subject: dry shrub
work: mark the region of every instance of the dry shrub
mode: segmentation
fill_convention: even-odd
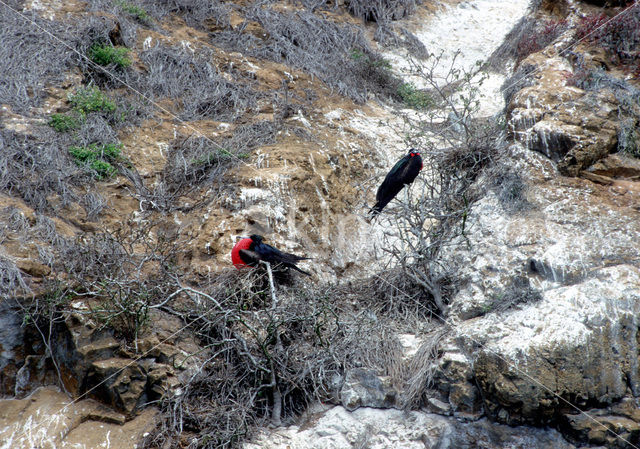
[[[456,291],[456,267],[447,266],[442,259],[443,250],[460,244],[460,237],[464,238],[467,224],[466,220],[471,206],[483,194],[485,187],[475,185],[481,174],[498,161],[502,153],[501,133],[498,127],[473,122],[468,125],[468,139],[451,147],[423,152],[424,169],[421,175],[421,182],[405,192],[406,199],[392,217],[392,227],[385,235],[385,242],[382,248],[391,258],[400,274],[391,282],[397,284],[400,291],[419,291],[422,302],[433,308],[439,316],[446,316],[448,301]]]
[[[488,307],[489,311],[503,312],[511,308],[520,304],[526,304],[540,301],[542,298],[540,291],[531,287],[530,280],[525,276],[518,276],[511,279],[510,281],[494,299],[493,303]]]
[[[510,214],[521,213],[533,207],[526,198],[527,184],[520,174],[511,168],[505,165],[497,164],[495,169],[491,170],[491,176],[496,192],[497,198],[505,211]]]
[[[328,350],[330,337],[326,331],[334,317],[325,298],[307,297],[305,290],[298,291],[295,298],[289,288],[280,288],[273,296],[263,273],[257,269],[238,272],[226,273],[214,279],[206,291],[185,290],[181,299],[188,308],[194,331],[204,348],[200,357],[206,360],[201,369],[190,378],[182,395],[166,399],[164,427],[160,428],[148,443],[168,441],[171,447],[179,447],[181,441],[193,441],[194,447],[231,447],[249,435],[257,424],[285,422],[304,409],[309,401],[327,396],[326,385],[333,360]]]
[[[196,356],[202,361],[201,368],[185,382],[183,394],[163,400],[164,422],[146,442],[147,447],[180,447],[187,444],[201,448],[234,447],[251,436],[257,426],[288,424],[311,403],[319,400],[331,402],[336,401],[342,378],[349,369],[357,367],[369,369],[381,375],[391,376],[400,385],[410,379],[417,385],[416,375],[429,372],[429,365],[437,355],[433,350],[424,349],[409,369],[403,366],[402,348],[396,336],[399,330],[412,331],[427,325],[420,316],[405,320],[411,313],[407,310],[416,306],[413,300],[389,307],[386,296],[368,283],[333,286],[303,286],[295,275],[285,283],[277,282],[273,292],[264,269],[227,270],[226,272],[198,281],[198,289],[184,287],[171,306],[190,323],[203,348]]]
[[[233,31],[224,31],[213,33],[211,37],[213,42],[225,48],[241,51],[245,54],[258,58],[281,62],[306,71],[319,78],[340,93],[360,102],[366,101],[368,92],[383,93],[390,89],[385,85],[392,77],[386,65],[376,63],[383,60],[370,47],[361,29],[348,24],[339,24],[325,18],[307,11],[285,13],[266,7],[254,7],[246,10],[246,18],[260,24],[267,34],[263,39],[244,32],[241,27]],[[381,77],[379,71],[389,72]],[[366,58],[357,58],[361,54]]]
[[[142,210],[156,210],[168,212],[180,208],[184,210],[185,205],[179,203],[180,198],[206,188],[206,194],[200,194],[198,199],[193,201],[191,208],[196,207],[211,201],[217,196],[234,187],[225,181],[225,175],[229,169],[241,163],[250,156],[252,150],[261,146],[275,143],[278,127],[274,122],[263,121],[252,124],[238,126],[229,135],[214,139],[198,135],[179,136],[171,143],[167,157],[167,162],[161,174],[160,180],[151,189],[145,184],[135,167],[120,165],[119,169],[131,182],[135,190],[133,194],[140,202]]]
[[[0,6],[0,60],[2,60],[2,76],[0,76],[0,104],[8,104],[16,112],[26,114],[34,107],[40,106],[45,98],[45,85],[62,83],[66,72],[77,63],[77,57],[72,51],[33,26],[31,22],[22,18],[4,6]],[[26,13],[29,19],[72,45],[76,42],[73,33],[73,28],[68,24],[43,19],[36,13],[30,14]],[[22,12],[19,2],[10,1],[9,6]]]
[[[557,20],[549,19],[535,24],[533,28],[522,34],[516,48],[516,60],[520,61],[529,55],[537,52],[543,49],[552,43],[563,33],[568,29],[568,22],[564,19]]]
[[[198,28],[205,28],[210,23],[214,23],[218,26],[223,27],[228,27],[229,23],[230,7],[220,0],[164,0],[160,1],[150,0],[138,0],[139,4],[151,15],[158,20],[165,18],[168,14],[175,14],[183,18],[188,25]]]
[[[106,231],[70,240],[60,239],[54,248],[58,254],[58,264],[53,268],[67,274],[67,283],[73,286],[74,292],[89,299],[93,316],[103,327],[109,329],[129,343],[137,344],[137,339],[147,328],[150,309],[160,307],[177,288],[179,276],[176,265],[176,261],[180,254],[175,235],[160,226],[142,223],[134,226],[123,226],[120,230],[113,232]]]
[[[499,72],[508,66],[504,61],[511,60],[515,60],[517,64],[531,54],[539,51],[551,44],[563,33],[568,30],[568,22],[564,19],[537,19],[532,16],[533,12],[538,8],[532,5],[529,14],[521,18],[508,33],[503,42],[492,54],[487,60],[487,64],[491,69]]]
[[[206,138],[197,136],[191,136],[187,138],[182,137],[175,140],[170,147],[163,176],[164,182],[174,191],[182,190],[181,187],[187,185],[194,186],[202,182],[210,183],[220,177],[228,168],[236,162],[238,155],[233,153],[228,149]]]
[[[442,75],[438,69],[441,57],[434,56],[425,63],[412,61],[413,75],[419,77],[430,93],[436,106],[416,114],[400,114],[405,122],[403,133],[407,147],[421,149],[424,168],[416,181],[399,195],[399,207],[393,203],[387,208],[390,215],[390,226],[386,228],[381,248],[392,262],[387,270],[396,269],[402,274],[397,280],[416,287],[439,315],[446,316],[448,299],[455,293],[457,267],[448,266],[443,259],[444,250],[464,242],[468,216],[471,206],[490,186],[478,184],[482,174],[499,161],[504,152],[504,134],[500,123],[492,118],[481,119],[477,117],[479,105],[478,86],[484,78],[481,65],[468,69],[457,67],[455,54],[452,62],[447,62],[448,72]]]
[[[414,12],[416,7],[416,0],[347,0],[345,3],[350,13],[359,18],[366,21],[372,21],[376,22],[396,20],[400,19]]]
[[[640,75],[640,53],[637,48],[640,43],[640,6],[635,2],[626,7],[613,21],[606,14],[593,14],[582,18],[576,28],[576,38],[584,39],[605,49],[612,63],[619,65],[629,72]],[[619,2],[623,4],[630,2]]]
[[[177,113],[185,120],[209,118],[221,121],[234,121],[255,105],[258,94],[239,78],[232,83],[226,80],[212,64],[214,56],[213,50],[204,47],[194,53],[185,47],[175,47],[157,46],[140,53],[140,60],[147,66],[144,74],[130,76],[137,78],[130,80],[142,92],[155,99],[169,98],[175,100]]]
[[[4,298],[25,294],[29,292],[30,290],[22,272],[13,261],[6,257],[0,256],[0,295]]]
[[[402,405],[407,408],[413,408],[426,405],[429,390],[433,385],[433,380],[437,367],[437,361],[440,357],[440,344],[441,340],[449,330],[448,326],[437,326],[430,332],[422,336],[422,343],[417,353],[413,356],[403,372],[404,383],[402,391]]]
[[[73,188],[74,184],[86,181],[85,176],[80,173],[77,166],[73,163],[67,151],[64,139],[59,137],[56,132],[46,127],[33,126],[31,134],[27,135],[4,129],[0,129],[0,191],[21,198],[30,206],[38,211],[50,210],[54,205],[62,207],[77,200],[77,196]],[[59,200],[52,203],[52,199]]]
[[[501,87],[501,91],[505,100],[505,105],[509,105],[514,95],[521,90],[534,84],[533,79],[533,75],[536,71],[535,66],[521,64],[515,72],[508,78],[505,81]]]

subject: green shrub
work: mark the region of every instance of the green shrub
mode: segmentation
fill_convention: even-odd
[[[58,132],[66,132],[77,129],[81,126],[81,122],[79,118],[72,115],[62,114],[55,113],[57,114],[52,114],[47,124]]]
[[[434,100],[429,94],[417,88],[412,83],[403,83],[398,88],[397,93],[405,104],[413,109],[424,110],[428,109],[434,106]]]
[[[355,49],[350,52],[350,57],[353,62],[351,65],[352,72],[366,89],[368,91],[401,101],[401,98],[398,93],[398,89],[402,82],[393,74],[390,61],[375,53],[366,52],[359,49]]]
[[[351,58],[355,61],[363,64],[369,68],[376,69],[391,70],[392,67],[390,61],[384,58],[373,55],[369,55],[359,49],[354,49],[351,53]]]
[[[146,23],[151,22],[151,18],[146,10],[125,0],[122,0],[117,2],[121,9],[125,12],[133,16],[141,22]]]
[[[78,112],[83,115],[92,112],[104,112],[111,113],[116,110],[116,106],[115,102],[111,100],[96,86],[80,89],[74,94],[69,97],[69,101]]]
[[[111,143],[104,145],[93,144],[83,147],[73,146],[69,148],[69,152],[74,159],[77,165],[85,167],[92,171],[97,179],[104,179],[113,176],[118,170],[111,164],[121,158],[122,144]]]
[[[129,49],[122,47],[115,47],[105,44],[95,44],[88,50],[88,57],[95,63],[102,66],[113,64],[120,68],[125,68],[131,66],[131,61],[128,56]]]

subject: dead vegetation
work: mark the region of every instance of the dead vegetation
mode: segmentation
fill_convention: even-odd
[[[430,324],[410,315],[400,303],[390,307],[386,295],[364,281],[358,286],[317,286],[303,285],[294,279],[290,285],[280,284],[272,291],[264,270],[230,271],[199,283],[198,289],[182,286],[170,306],[188,321],[204,348],[198,356],[203,362],[186,383],[183,395],[165,398],[163,425],[147,439],[145,447],[180,447],[188,442],[198,448],[231,447],[250,436],[256,426],[288,424],[311,403],[319,400],[331,402],[339,401],[338,394],[342,376],[351,368],[365,368],[382,375],[390,376],[400,385],[409,380],[413,383],[412,396],[404,400],[408,406],[421,400],[428,382],[418,385],[418,372],[428,375],[436,355],[434,348],[442,334],[436,332],[408,370],[402,362],[402,348],[396,336],[399,331],[414,331]]]
[[[27,135],[4,129],[0,129],[0,190],[7,194],[21,198],[24,202],[37,211],[49,210],[53,207],[52,201],[52,195],[56,195],[61,207],[77,199],[72,186],[74,181],[80,182],[84,177],[68,155],[62,139],[58,137],[57,133],[44,126],[33,126],[34,135]]]
[[[139,54],[140,59],[145,65],[145,71],[140,74],[131,74],[131,83],[140,91],[154,99],[168,98],[174,100],[176,113],[184,120],[191,120],[209,118],[221,121],[234,121],[254,106],[259,94],[248,85],[247,80],[236,77],[233,82],[228,82],[212,64],[214,51],[206,47],[201,48],[196,54],[183,47],[156,46]]]
[[[26,283],[22,272],[13,261],[0,255],[0,294],[4,297],[15,294],[17,292],[28,292],[29,288]]]
[[[306,11],[284,12],[256,4],[245,11],[247,20],[256,21],[264,30],[265,36],[258,37],[243,31],[243,27],[212,33],[211,38],[212,42],[225,48],[241,52],[259,59],[266,59],[287,64],[316,76],[343,95],[347,96],[360,103],[366,101],[369,92],[384,96],[394,95],[394,86],[399,83],[382,63],[381,57],[371,48],[361,29],[347,23],[339,24],[321,15]],[[387,81],[392,81],[392,86],[387,85]],[[380,71],[385,72],[384,76],[380,76]]]
[[[0,12],[0,57],[3,62],[3,72],[0,78],[0,104],[9,105],[16,113],[29,114],[33,113],[33,108],[40,107],[45,97],[44,87],[49,83],[58,84],[62,83],[66,73],[77,61],[76,57],[69,49],[62,46],[52,38],[43,35],[41,31],[34,29],[31,23],[2,6]],[[37,15],[29,15],[29,19],[46,28],[67,41],[75,42],[72,30],[76,27],[56,22],[52,22],[42,19]],[[19,2],[10,1],[9,5],[19,10]]]

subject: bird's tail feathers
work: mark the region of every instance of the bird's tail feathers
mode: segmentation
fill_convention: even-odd
[[[301,273],[302,273],[308,276],[312,276],[310,275],[312,274],[298,267],[294,264],[288,264],[289,267],[294,269]]]
[[[381,213],[384,206],[379,203],[377,203],[372,207],[370,208],[369,213],[370,220],[376,217]]]

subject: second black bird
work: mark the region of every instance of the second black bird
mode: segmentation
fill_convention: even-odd
[[[284,252],[270,245],[263,242],[263,237],[259,235],[253,234],[247,239],[242,240],[232,249],[232,258],[234,265],[238,266],[241,264],[255,266],[261,261],[268,262],[273,265],[281,265],[298,271],[306,275],[311,274],[296,266],[296,263],[302,260],[310,259],[311,258]]]
[[[401,191],[404,186],[412,183],[418,175],[423,166],[422,158],[419,151],[411,148],[408,153],[396,163],[386,176],[384,180],[378,189],[376,196],[376,204],[371,208],[370,213],[372,218],[378,215],[391,200]]]

